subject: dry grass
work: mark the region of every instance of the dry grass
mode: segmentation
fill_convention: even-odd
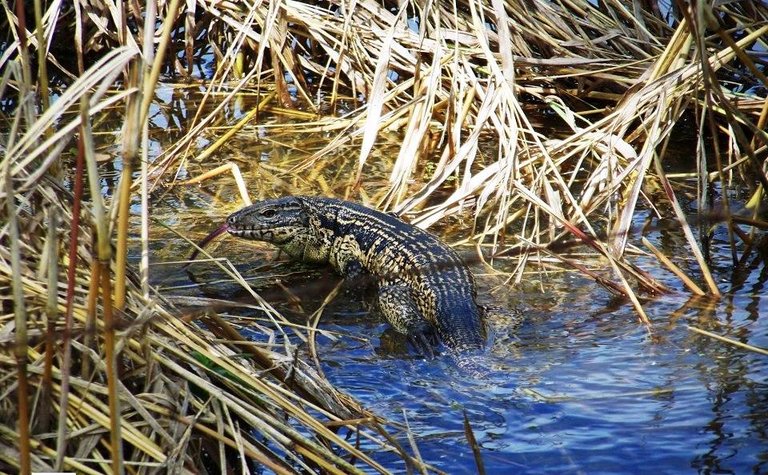
[[[708,293],[719,294],[700,250],[703,241],[695,236],[663,171],[667,147],[682,117],[693,117],[698,124],[697,182],[703,220],[709,210],[730,229],[737,228],[724,192],[725,214],[705,197],[713,186],[727,186],[740,171],[759,198],[762,194],[760,164],[766,153],[765,121],[768,104],[760,94],[746,95],[729,90],[731,78],[750,78],[753,92],[767,87],[755,52],[764,46],[766,10],[765,5],[727,5],[661,13],[652,1],[645,10],[619,2],[602,2],[599,10],[584,2],[527,2],[524,6],[500,2],[429,2],[420,7],[406,2],[399,11],[370,3],[317,6],[291,2],[270,2],[251,9],[203,6],[216,19],[239,32],[221,53],[212,89],[227,88],[223,101],[157,162],[158,170],[180,170],[195,151],[190,145],[219,115],[220,109],[245,88],[274,86],[274,93],[258,109],[294,116],[299,130],[332,134],[329,145],[283,175],[298,173],[310,181],[317,177],[316,168],[333,166],[340,147],[358,148],[358,170],[341,192],[349,198],[366,199],[359,186],[378,134],[397,130],[403,137],[386,193],[372,198],[374,205],[412,216],[414,222],[427,228],[445,216],[470,207],[478,220],[478,241],[489,245],[486,256],[514,255],[518,264],[512,279],[519,282],[528,263],[535,262],[575,237],[593,250],[605,269],[613,269],[621,288],[610,288],[633,300],[642,318],[642,310],[633,289],[655,292],[664,290],[624,259],[633,216],[642,200],[654,207],[647,180],[663,185],[660,197],[683,228]],[[543,136],[536,128],[528,103],[553,110],[572,131],[558,138]],[[317,111],[343,106],[350,111],[341,116],[306,120],[284,108]],[[435,163],[426,182],[418,176],[429,162]],[[735,229],[735,239],[751,242],[749,234]],[[216,154],[223,142],[217,142],[202,155]],[[448,197],[435,204],[431,199],[437,191]],[[246,76],[232,83],[239,70]],[[730,142],[727,150],[721,150],[724,138]]]
[[[279,473],[304,470],[337,473],[386,470],[371,459],[370,450],[395,450],[411,466],[426,471],[383,430],[378,419],[335,390],[296,356],[287,338],[279,334],[263,345],[244,345],[224,319],[214,314],[185,319],[148,285],[149,191],[160,182],[170,183],[191,157],[226,153],[226,140],[267,112],[291,117],[296,131],[328,133],[328,146],[289,169],[269,172],[276,183],[295,173],[311,184],[411,216],[414,223],[426,227],[461,209],[472,209],[477,223],[472,242],[484,248],[483,256],[511,262],[510,281],[521,281],[525,269],[554,257],[633,301],[641,320],[648,322],[636,292],[655,293],[665,289],[631,261],[630,230],[639,205],[679,221],[700,271],[698,276],[681,276],[693,293],[719,294],[704,257],[707,222],[727,225],[736,261],[738,248],[747,256],[756,239],[766,182],[763,166],[768,145],[765,59],[768,7],[762,2],[676,3],[670,12],[660,12],[656,2],[584,1],[402,2],[400,11],[375,2],[302,3],[289,0],[247,3],[172,0],[137,12],[138,2],[3,3],[0,100],[7,115],[2,129],[0,267],[1,298],[0,467],[10,470],[68,470],[80,472],[198,472],[205,466],[227,468],[248,458]],[[150,163],[148,115],[161,72],[198,79],[202,57],[215,56],[214,74],[205,84],[206,96],[184,137]],[[125,110],[119,192],[109,202],[100,198],[99,171],[94,158],[91,122],[111,106]],[[680,121],[691,117],[697,130],[694,183],[700,214],[693,228],[663,167]],[[362,184],[380,133],[393,131],[403,136],[386,189],[369,198]],[[129,209],[135,194],[140,197],[142,259],[135,276],[126,262]],[[356,170],[331,189],[316,171],[340,165],[335,151],[342,147],[358,149]],[[257,107],[226,133],[216,128],[223,112],[248,91],[261,96]],[[724,191],[716,204],[709,199],[712,189],[724,189],[736,181],[752,190],[749,207],[737,212]],[[534,108],[555,113],[570,132],[548,138],[538,127]],[[76,144],[79,150],[76,172],[64,173],[60,157],[64,148]],[[51,99],[49,77],[64,78],[68,84]],[[256,295],[260,310],[279,321],[279,315]],[[196,142],[205,135],[212,144],[201,153]],[[364,441],[365,450],[344,437],[349,434]],[[738,92],[733,80],[746,82]]]

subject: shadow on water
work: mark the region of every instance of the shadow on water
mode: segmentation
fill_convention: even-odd
[[[719,302],[691,299],[678,282],[650,260],[637,262],[676,291],[643,303],[654,325],[650,330],[639,323],[631,306],[610,296],[603,288],[571,271],[542,274],[532,270],[523,284],[513,287],[477,268],[481,300],[521,308],[526,320],[512,331],[506,321],[491,321],[494,342],[482,357],[487,372],[480,377],[458,368],[450,358],[423,359],[406,350],[405,343],[370,312],[361,295],[342,293],[325,311],[319,326],[333,337],[317,336],[318,352],[324,373],[335,385],[383,416],[409,425],[423,459],[450,473],[475,473],[475,462],[465,434],[463,418],[466,413],[481,449],[487,473],[614,473],[643,472],[648,466],[658,473],[768,473],[768,358],[691,331],[688,325],[712,331],[743,343],[768,348],[767,302],[765,285],[768,275],[763,254],[737,267],[731,266],[726,232],[717,228],[712,238],[711,257],[717,280],[725,295]],[[210,263],[193,264],[188,274],[180,267],[192,248],[167,229],[173,229],[195,241],[216,227],[240,203],[231,179],[223,176],[197,187],[178,187],[156,191],[153,216],[166,227],[155,227],[151,244],[153,284],[167,295],[205,296],[219,299],[248,301],[247,294]],[[295,323],[303,325],[337,281],[331,273],[274,260],[275,252],[268,247],[225,238],[209,248],[211,254],[231,260],[260,294]],[[267,182],[261,166],[287,170],[312,148],[280,136],[266,146],[258,129],[253,144],[233,140],[226,159],[240,162],[254,198],[290,193],[283,185]],[[660,226],[644,235],[692,276],[698,274],[679,230]],[[383,145],[372,159],[367,187],[376,188],[385,182],[390,156]],[[179,175],[191,177],[216,165],[191,162]],[[166,108],[156,113],[165,125],[185,122]],[[384,452],[374,456],[397,471],[399,459]],[[332,191],[335,176],[345,173],[337,167],[323,170]],[[243,332],[252,339],[264,337],[247,329]]]

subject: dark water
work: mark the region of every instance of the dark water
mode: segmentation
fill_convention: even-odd
[[[765,296],[768,273],[764,254],[755,253],[740,267],[732,265],[727,236],[720,225],[712,236],[711,261],[722,299],[692,299],[675,278],[649,258],[632,258],[674,291],[644,300],[644,308],[653,323],[649,328],[640,323],[631,305],[615,298],[598,285],[570,270],[540,275],[532,265],[522,286],[504,286],[500,277],[478,275],[483,300],[521,308],[526,320],[512,332],[505,321],[490,321],[494,337],[482,364],[491,371],[479,377],[461,370],[449,359],[424,360],[403,349],[403,343],[354,296],[343,295],[325,312],[320,327],[341,333],[337,340],[317,337],[324,373],[339,388],[383,416],[410,427],[423,460],[449,473],[476,473],[476,465],[463,428],[465,413],[481,448],[483,463],[488,473],[768,473],[768,357],[695,333],[688,326],[704,329],[747,344],[768,348],[768,300]],[[227,257],[258,285],[267,301],[301,321],[285,290],[271,285],[277,277],[300,300],[305,314],[311,313],[333,283],[331,276],[319,277],[295,266],[271,265],[269,254],[227,237],[209,249],[218,257]],[[161,223],[194,239],[200,239],[240,205],[231,179],[225,176],[202,185],[155,192],[153,216]],[[189,275],[176,264],[163,264],[189,256],[189,246],[157,226],[153,231],[152,276],[164,293],[240,299],[236,286],[211,266],[197,264]],[[252,160],[290,169],[303,147],[268,146],[254,138],[254,143],[234,141],[228,152],[242,166],[254,198],[287,192],[262,175]],[[644,234],[692,276],[701,277],[679,230],[672,226],[657,226]],[[368,183],[375,186],[386,181],[387,164],[373,158]],[[376,459],[395,472],[406,469],[396,456],[371,449]],[[190,162],[180,176],[191,176],[217,165]],[[329,173],[344,176],[340,165],[334,165]],[[404,432],[397,435],[404,446],[409,446]],[[641,234],[637,230],[629,241],[637,243]],[[316,282],[327,282],[323,289],[315,289]]]

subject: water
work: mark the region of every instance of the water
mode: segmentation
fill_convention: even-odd
[[[768,385],[765,380],[767,358],[725,345],[685,329],[684,323],[695,323],[703,311],[694,309],[675,323],[668,324],[670,312],[679,302],[667,298],[645,306],[656,326],[652,335],[638,323],[629,306],[616,307],[597,299],[583,306],[560,302],[546,312],[527,311],[528,321],[517,331],[518,342],[495,343],[487,357],[496,370],[481,379],[473,379],[445,362],[377,356],[379,326],[357,325],[347,331],[370,338],[371,346],[339,344],[323,346],[320,351],[326,363],[325,372],[333,382],[379,412],[401,418],[404,412],[414,433],[421,435],[419,449],[425,459],[452,473],[474,473],[474,461],[463,431],[463,410],[468,416],[483,451],[485,467],[493,474],[513,469],[518,473],[640,473],[653,466],[656,473],[704,472],[709,473],[762,473],[768,470]],[[733,329],[734,336],[755,332],[765,339],[766,325],[745,324]],[[600,295],[601,291],[582,282],[576,286],[560,288],[581,295]]]
[[[728,239],[720,226],[713,235],[712,251],[713,274],[724,296],[719,300],[693,297],[651,258],[633,258],[672,289],[671,293],[645,299],[642,305],[653,323],[649,328],[640,323],[631,305],[610,295],[604,288],[570,270],[540,276],[533,266],[523,286],[498,288],[502,279],[479,275],[481,299],[521,308],[526,320],[512,332],[504,321],[491,321],[494,337],[482,364],[491,371],[480,376],[462,371],[448,358],[425,360],[413,354],[352,294],[338,298],[322,318],[321,328],[341,333],[338,339],[317,338],[322,368],[331,382],[378,414],[410,428],[424,461],[448,473],[476,473],[476,465],[464,428],[465,413],[481,449],[483,464],[488,473],[768,473],[768,356],[730,345],[692,331],[690,325],[748,344],[768,348],[766,281],[768,274],[763,254],[755,253],[741,268],[731,265]],[[231,259],[259,288],[264,298],[302,322],[287,292],[299,297],[305,313],[311,313],[334,284],[330,275],[309,274],[304,267],[270,263],[269,252],[255,251],[252,245],[228,237],[209,249],[214,255]],[[230,177],[221,177],[198,187],[178,187],[155,198],[153,217],[195,240],[216,227],[239,203]],[[188,274],[169,262],[187,257],[191,249],[176,237],[158,228],[153,229],[153,280],[165,293],[240,299],[244,295],[213,268],[200,263]],[[692,276],[701,277],[679,230],[672,226],[660,226],[644,234]],[[288,192],[265,181],[256,164],[240,161],[254,197]],[[296,149],[258,148],[259,162],[288,169],[297,163]],[[387,152],[370,160],[369,186],[376,187],[385,181]],[[373,450],[374,457],[394,472],[406,469],[398,456]],[[333,189],[332,175],[344,176],[343,166],[354,170],[354,161],[324,170]],[[216,165],[192,163],[182,173],[192,175]],[[410,447],[404,432],[396,435],[403,447]],[[289,291],[271,285],[278,277]],[[247,144],[234,143],[231,152],[246,148]],[[639,245],[639,231],[630,240]]]

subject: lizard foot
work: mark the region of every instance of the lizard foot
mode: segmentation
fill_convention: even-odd
[[[436,331],[433,325],[426,321],[422,321],[408,330],[407,336],[409,343],[420,353],[429,359],[431,359],[437,356],[437,348],[439,344],[439,339]]]

